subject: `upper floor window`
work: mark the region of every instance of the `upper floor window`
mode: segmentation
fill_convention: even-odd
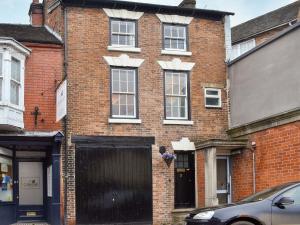
[[[20,81],[21,73],[21,65],[20,61],[14,58],[12,58],[11,61],[11,73],[10,92],[10,101],[12,104],[19,105],[19,95],[21,84],[21,79]]]
[[[232,46],[232,56],[231,58],[232,60],[236,58],[250,50],[255,47],[256,43],[255,44],[255,39],[252,39],[250,40],[236,44]]]
[[[222,103],[221,102],[221,89],[211,88],[205,88],[205,107],[220,108]]]
[[[138,46],[137,45],[136,28],[136,22],[134,21],[129,20],[125,20],[111,19],[111,45],[114,46],[134,47]]]
[[[174,50],[187,51],[187,26],[181,25],[176,25],[164,24],[163,27],[164,35],[163,39],[164,43],[164,49],[167,50]]]
[[[136,94],[137,86],[136,69],[118,68],[112,68],[111,71],[111,108],[112,112],[111,113],[113,118],[137,118],[137,106]]]
[[[0,101],[2,101],[2,96],[3,86],[2,88],[3,84],[3,65],[2,67],[3,63],[2,60],[3,62],[3,55],[4,54],[0,53]]]
[[[188,73],[186,72],[179,72],[165,71],[165,113],[166,119],[188,119],[188,111],[189,106],[188,91],[189,90]]]

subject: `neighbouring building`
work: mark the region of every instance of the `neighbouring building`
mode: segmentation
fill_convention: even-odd
[[[298,0],[283,7],[270,12],[263,15],[250,20],[236,26],[232,28],[232,52],[231,59],[234,59],[258,45],[271,38],[272,36],[294,24],[295,24],[300,17],[300,1]]]
[[[226,78],[226,66],[231,46],[231,38],[229,17],[232,13],[210,10],[197,9],[195,0],[185,0],[178,6],[159,5],[136,2],[94,0],[76,1],[66,0],[58,1],[44,0],[45,23],[63,37],[65,46],[64,71],[68,85],[68,112],[66,120],[67,152],[64,160],[66,164],[65,201],[65,224],[143,224],[166,225],[183,223],[180,214],[185,214],[196,207],[230,201],[228,183],[229,156],[238,149],[247,145],[245,141],[231,141],[227,139],[228,117]],[[167,164],[161,156],[173,158],[174,151],[178,157],[170,165],[170,159],[166,159]],[[217,180],[217,163],[219,167],[219,177]]]
[[[60,144],[62,140],[61,126],[56,121],[56,88],[62,79],[63,52],[61,39],[48,27],[43,26],[43,14],[42,5],[35,0],[30,7],[31,25],[0,24],[0,219],[0,225],[9,225],[18,221],[39,220],[47,221],[51,224],[59,224],[61,213],[60,181],[61,177],[60,170]]]
[[[300,103],[299,99],[300,93],[300,67],[299,63],[300,53],[300,21],[280,32],[268,40],[246,53],[232,61],[228,65],[230,85],[230,127],[228,133],[233,139],[248,139],[251,147],[242,151],[242,153],[232,158],[232,172],[233,200],[239,200],[244,197],[251,194],[264,189],[287,182],[296,181],[300,181]]]

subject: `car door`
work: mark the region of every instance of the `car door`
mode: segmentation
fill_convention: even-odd
[[[292,188],[288,190],[274,199],[272,206],[272,225],[296,225],[300,224],[300,185],[297,186]],[[282,198],[286,198],[292,200],[292,202],[285,204],[279,205],[277,204]]]

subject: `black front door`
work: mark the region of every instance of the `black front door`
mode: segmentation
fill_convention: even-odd
[[[297,186],[287,191],[281,195],[276,198],[272,207],[272,225],[295,225],[300,223],[300,186]],[[293,202],[293,204],[278,206],[275,203],[281,199],[283,197],[291,199]]]
[[[177,160],[176,158],[175,165],[175,208],[194,208],[195,206],[195,169],[194,156],[194,152],[176,152]]]
[[[44,209],[45,201],[45,174],[44,163],[40,161],[19,161],[18,164],[18,193],[17,197],[18,207],[17,216],[19,221],[24,221],[28,220],[33,221],[41,221],[45,220],[45,207]]]
[[[152,224],[152,158],[151,147],[115,147],[111,146],[103,147],[99,146],[85,147],[76,147],[76,202],[77,224]]]

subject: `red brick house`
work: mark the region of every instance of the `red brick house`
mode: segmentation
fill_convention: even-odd
[[[228,142],[226,131],[228,127],[226,76],[226,63],[231,44],[229,17],[232,13],[211,10],[195,9],[196,1],[185,1],[179,6],[171,6],[119,1],[90,0],[82,1],[56,1],[44,0],[45,23],[62,36],[65,44],[65,66],[64,71],[68,85],[68,113],[66,119],[67,150],[64,161],[66,165],[65,200],[65,224],[152,224],[156,225],[169,224],[180,224],[184,221],[178,220],[179,214],[186,213],[196,207],[214,204],[220,197],[227,201],[221,194],[225,191],[220,189],[217,197],[216,176],[212,176],[216,162],[215,140],[223,147],[218,153],[220,162],[228,159],[227,153],[246,144],[242,141]],[[174,151],[178,158],[168,165],[163,158],[173,157]],[[212,141],[197,151],[197,142]],[[221,166],[228,168],[227,162]]]
[[[51,224],[58,224],[60,220],[60,144],[62,139],[61,126],[56,120],[56,89],[62,78],[63,55],[61,38],[53,32],[50,28],[43,25],[43,14],[42,5],[34,1],[30,8],[31,25],[0,24],[0,162],[1,166],[0,171],[0,210],[1,224],[6,225],[19,221],[34,220],[42,220],[47,221]]]

